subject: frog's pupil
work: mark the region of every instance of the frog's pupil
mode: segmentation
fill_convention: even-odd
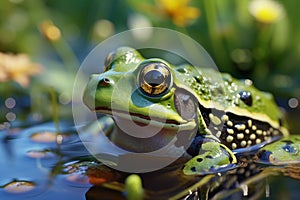
[[[146,74],[145,75],[144,80],[150,85],[154,87],[155,86],[159,85],[164,82],[164,77],[162,73],[160,71],[156,70],[152,70],[150,71]]]

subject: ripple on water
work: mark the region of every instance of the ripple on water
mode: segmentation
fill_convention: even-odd
[[[31,191],[36,188],[36,184],[34,182],[21,180],[15,180],[3,186],[3,190],[9,193],[16,194],[25,193]]]
[[[30,137],[30,139],[35,142],[46,143],[56,143],[54,142],[60,143],[68,137],[66,134],[57,134],[56,132],[46,131],[41,131],[43,132],[39,132],[33,133]]]
[[[26,156],[30,157],[31,158],[43,158],[45,159],[50,158],[54,158],[56,155],[52,152],[48,150],[30,150],[26,152]]]

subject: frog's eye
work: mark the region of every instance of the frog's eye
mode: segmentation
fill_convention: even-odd
[[[111,67],[111,65],[113,61],[115,54],[115,52],[110,52],[106,57],[104,63],[104,72],[108,71]]]
[[[172,81],[172,76],[168,68],[165,63],[159,62],[151,62],[149,63],[143,63],[142,66],[140,73],[138,77],[138,85],[141,91],[145,94],[149,96],[155,96],[162,95],[171,87]]]

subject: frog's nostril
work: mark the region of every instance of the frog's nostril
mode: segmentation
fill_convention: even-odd
[[[108,78],[104,78],[103,81],[106,83],[110,83],[110,80]]]
[[[106,77],[101,79],[100,79],[98,84],[98,88],[99,86],[102,87],[106,87],[110,85],[111,85],[112,81],[108,78]]]

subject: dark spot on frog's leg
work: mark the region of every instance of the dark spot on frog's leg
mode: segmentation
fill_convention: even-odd
[[[252,106],[252,96],[250,92],[246,91],[241,91],[239,94],[240,99],[247,105],[250,106]]]
[[[298,152],[296,148],[293,146],[290,145],[293,143],[287,143],[286,145],[282,147],[283,150],[289,153],[297,153]]]
[[[202,162],[203,160],[203,158],[197,158],[197,162]]]
[[[270,157],[272,153],[271,151],[264,150],[260,150],[257,155],[259,159],[266,161],[270,161]]]
[[[209,159],[213,159],[213,157],[209,155],[206,155],[208,156],[204,156]]]
[[[196,172],[196,167],[192,167],[189,169],[193,172]]]

